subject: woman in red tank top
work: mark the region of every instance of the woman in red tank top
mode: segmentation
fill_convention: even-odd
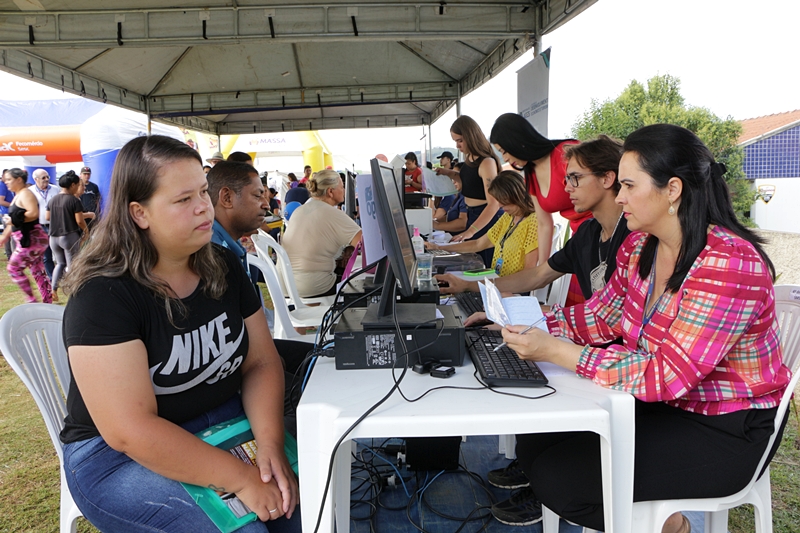
[[[577,140],[550,140],[543,136],[522,116],[511,112],[498,117],[491,131],[490,141],[502,155],[504,160],[517,170],[524,171],[527,184],[537,208],[537,219],[539,230],[539,264],[545,262],[550,256],[553,233],[553,222],[552,213],[558,212],[569,221],[573,234],[582,222],[592,217],[591,212],[577,212],[564,187],[567,163],[563,155],[564,147],[571,144],[578,144]]]

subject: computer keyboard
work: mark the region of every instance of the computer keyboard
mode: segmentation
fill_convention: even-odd
[[[547,378],[537,365],[533,362],[520,359],[514,351],[507,347],[502,348],[495,353],[494,348],[503,343],[502,334],[498,331],[482,329],[465,331],[467,348],[474,365],[485,383],[493,387],[540,387],[548,384]]]
[[[455,297],[458,304],[464,312],[467,317],[475,313],[484,311],[483,301],[480,293],[476,292],[464,292],[455,294]]]
[[[439,256],[440,257],[449,257],[458,255],[458,253],[441,249],[434,249],[432,250],[426,250],[426,253],[433,255],[435,257]]]

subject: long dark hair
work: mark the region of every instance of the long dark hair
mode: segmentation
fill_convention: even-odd
[[[462,136],[469,154],[477,161],[471,161],[465,158],[465,163],[470,166],[474,167],[479,165],[478,160],[485,158],[492,158],[495,162],[499,173],[502,169],[502,164],[489,143],[476,121],[469,116],[463,115],[456,119],[451,126],[450,131],[458,135]]]
[[[768,266],[773,279],[775,278],[775,268],[762,247],[765,241],[738,221],[734,212],[728,188],[723,178],[726,169],[723,164],[715,162],[712,153],[698,137],[688,129],[668,124],[656,124],[641,128],[630,134],[623,145],[623,151],[634,153],[642,170],[648,174],[657,188],[664,189],[672,177],[680,178],[683,186],[677,213],[682,234],[682,242],[674,272],[667,282],[666,290],[677,292],[693,264],[707,243],[707,228],[710,223],[725,228],[753,245]],[[638,273],[643,280],[647,277],[652,267],[658,242],[657,237],[650,235],[642,251]]]
[[[159,260],[159,255],[146,230],[141,229],[130,216],[129,207],[131,202],[146,204],[152,197],[158,187],[162,166],[184,160],[196,160],[198,165],[203,165],[199,153],[184,143],[166,136],[153,135],[138,137],[130,141],[120,150],[113,169],[109,198],[103,217],[92,233],[89,242],[76,257],[65,279],[65,293],[75,293],[89,280],[96,277],[118,278],[127,276],[164,299],[168,317],[172,322],[172,303],[183,313],[186,307],[174,295],[168,284],[153,275],[153,269]],[[204,284],[203,290],[209,297],[220,299],[227,287],[225,274],[228,270],[223,260],[208,243],[190,256],[189,265],[200,277]]]
[[[497,118],[490,134],[490,142],[499,146],[514,157],[528,162],[528,166],[532,166],[534,161],[549,155],[560,143],[571,139],[555,140],[550,140],[539,133],[527,119],[515,113],[506,113]]]

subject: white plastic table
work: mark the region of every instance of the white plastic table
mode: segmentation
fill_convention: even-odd
[[[501,395],[488,390],[439,390],[414,403],[405,402],[397,392],[358,425],[337,450],[332,480],[319,529],[319,533],[332,533],[335,519],[337,532],[349,532],[351,439],[361,438],[484,435],[581,431],[590,431],[600,434],[606,533],[627,533],[631,532],[634,442],[633,438],[634,400],[630,394],[605,389],[565,371],[548,373],[549,365],[543,368],[556,392],[547,398],[529,400]],[[303,531],[313,533],[318,517],[333,447],[346,430],[369,408],[387,393],[393,385],[391,370],[382,369],[336,371],[333,359],[319,359],[314,368],[297,411],[300,494]],[[473,376],[474,369],[468,355],[465,364],[450,379],[438,379],[408,371],[400,386],[408,398],[415,398],[431,388],[444,385],[468,387],[480,386]],[[537,397],[550,391],[545,388],[513,389],[500,390]]]

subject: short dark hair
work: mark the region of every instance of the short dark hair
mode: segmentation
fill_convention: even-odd
[[[242,189],[250,183],[253,175],[259,176],[257,170],[249,164],[239,162],[227,161],[218,162],[207,174],[208,185],[209,184],[208,192],[213,204],[215,207],[219,198],[219,193],[222,188],[226,187],[234,191],[237,195],[241,193]]]
[[[407,161],[412,161],[416,164],[418,164],[417,155],[413,152],[409,152],[405,155],[404,159]]]
[[[252,160],[251,156],[245,152],[237,151],[237,152],[230,153],[226,161],[231,162],[239,162],[246,163]]]
[[[307,169],[311,169],[313,168],[309,165],[305,165],[304,168],[304,172]]]
[[[614,192],[618,192],[620,188],[620,184],[617,178],[619,174],[619,164],[622,154],[622,142],[605,135],[600,135],[595,139],[575,145],[567,145],[564,150],[566,160],[574,158],[581,166],[590,170],[598,176],[610,171],[615,173],[615,181],[613,187]]]
[[[268,189],[271,194],[276,195],[277,195],[277,190],[275,188],[271,187]]]

